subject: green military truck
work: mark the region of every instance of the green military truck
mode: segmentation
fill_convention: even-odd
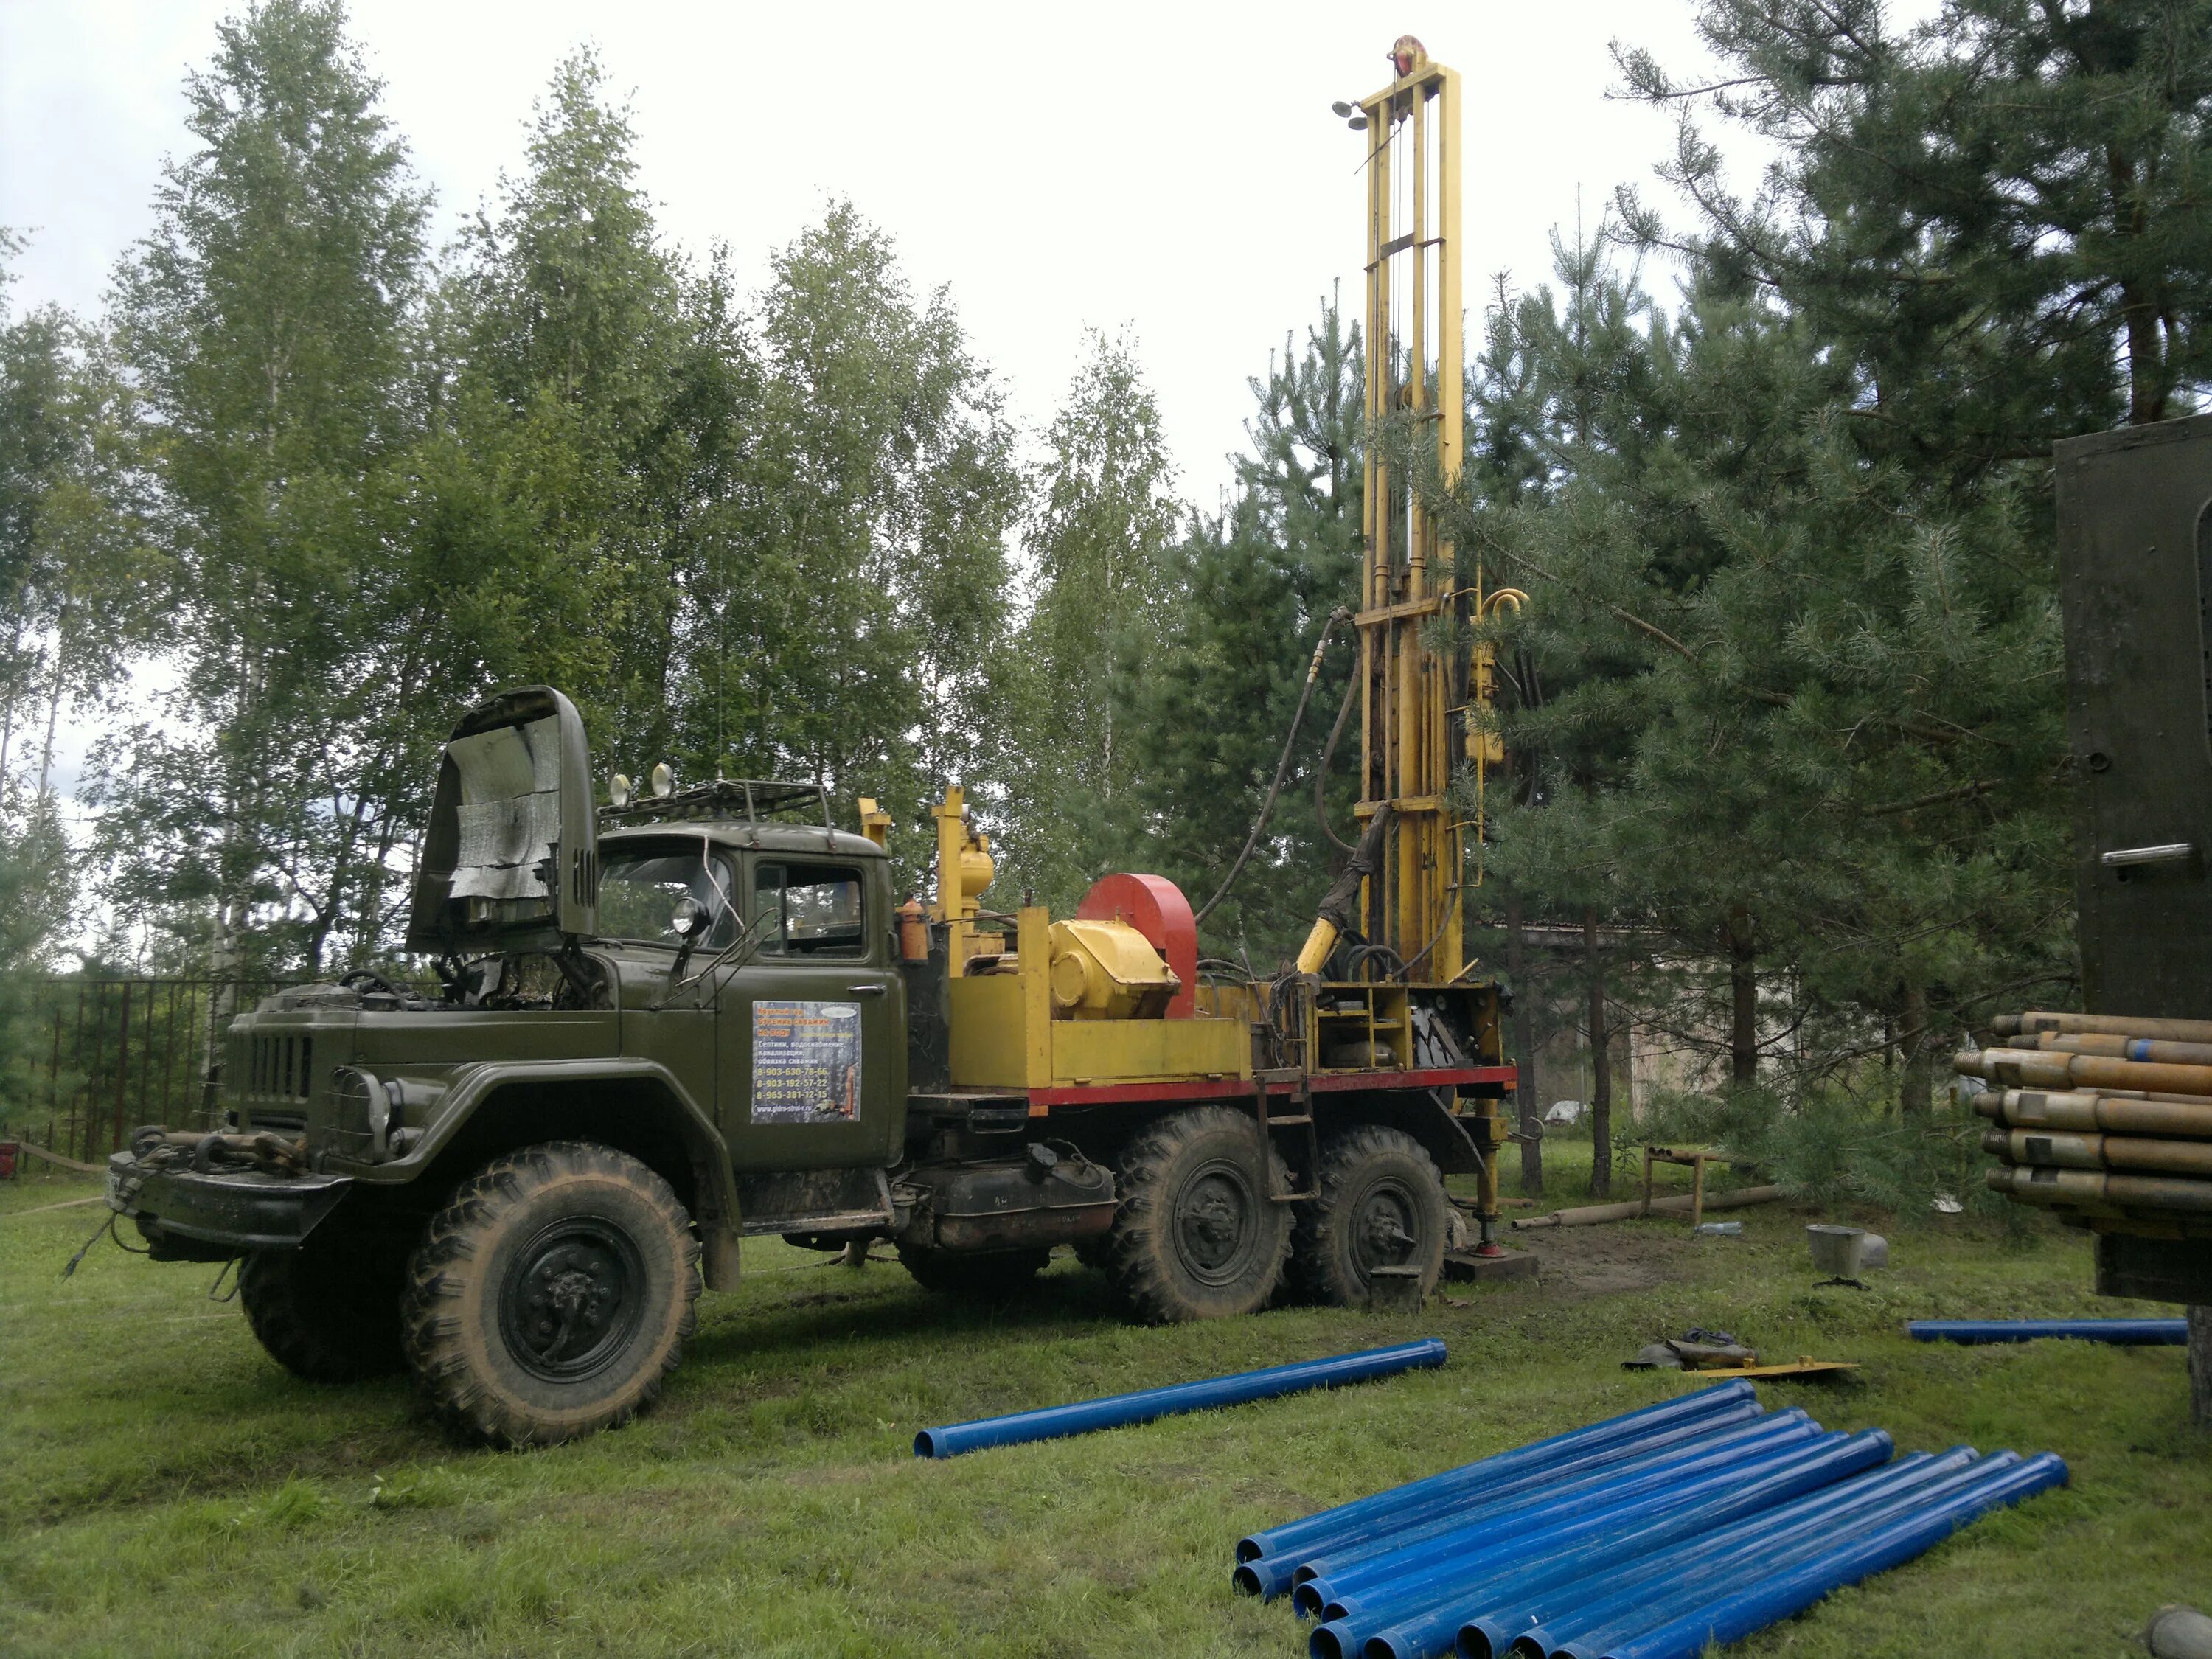
[[[1252,1311],[1291,1279],[1342,1300],[1361,1295],[1374,1267],[1411,1265],[1432,1283],[1452,1221],[1438,1173],[1483,1164],[1451,1091],[1502,1093],[1511,1068],[1468,1061],[1496,1040],[1495,995],[1462,987],[1422,1011],[1425,1067],[1376,1078],[1234,1068],[1117,1089],[958,1088],[948,1077],[945,975],[1012,969],[1012,952],[948,969],[942,926],[924,951],[903,947],[889,858],[877,839],[836,830],[814,786],[720,782],[597,805],[581,720],[560,692],[534,687],[500,695],[467,714],[443,753],[413,897],[405,944],[438,966],[436,997],[365,974],[281,992],[231,1024],[220,1075],[223,1127],[210,1133],[143,1128],[110,1161],[109,1205],[134,1222],[157,1261],[239,1261],[240,1299],[264,1347],[299,1376],[328,1382],[411,1367],[437,1412],[464,1433],[516,1445],[557,1441],[624,1421],[649,1402],[679,1358],[700,1290],[735,1285],[741,1236],[766,1234],[830,1250],[888,1237],[925,1286],[1002,1293],[1036,1273],[1059,1243],[1106,1268],[1137,1315],[1160,1321]]]

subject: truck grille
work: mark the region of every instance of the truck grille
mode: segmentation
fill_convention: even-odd
[[[313,1038],[306,1036],[272,1036],[247,1037],[244,1092],[250,1097],[307,1101],[312,1094]]]

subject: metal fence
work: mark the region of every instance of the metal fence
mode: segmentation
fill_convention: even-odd
[[[217,1115],[208,1071],[222,1032],[210,1032],[210,1008],[216,1008],[223,1023],[278,988],[278,981],[143,978],[55,978],[32,982],[25,1042],[0,1112],[20,1133],[64,1156],[94,1164],[125,1144],[132,1128],[158,1122],[174,1127],[215,1127]]]

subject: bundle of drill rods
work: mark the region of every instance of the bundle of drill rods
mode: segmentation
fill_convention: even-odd
[[[2018,1200],[2097,1215],[2212,1218],[2212,1022],[2033,1012],[1992,1020],[1992,1031],[2006,1046],[1960,1054],[1954,1069],[1995,1085],[1973,1097],[1977,1109],[2000,1125],[1984,1134],[1984,1146],[2002,1161],[1984,1174],[1990,1187]]]
[[[1836,1589],[1911,1559],[1982,1515],[2066,1481],[2066,1466],[2054,1455],[1980,1454],[1967,1447],[1894,1458],[1886,1431],[1826,1432],[1801,1410],[1764,1412],[1747,1382],[1705,1389],[1247,1536],[1237,1544],[1236,1588],[1269,1599],[1290,1595],[1298,1613],[1319,1620],[1308,1641],[1314,1659],[1421,1659],[1455,1652],[1474,1659],[1686,1659],[1796,1613]]]

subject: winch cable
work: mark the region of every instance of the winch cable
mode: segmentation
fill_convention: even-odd
[[[1271,784],[1252,827],[1233,865],[1213,895],[1196,913],[1193,923],[1200,925],[1230,890],[1261,836],[1290,768],[1296,741],[1320,670],[1324,651],[1337,627],[1352,620],[1351,612],[1341,605],[1331,612],[1317,640],[1301,692]]]

